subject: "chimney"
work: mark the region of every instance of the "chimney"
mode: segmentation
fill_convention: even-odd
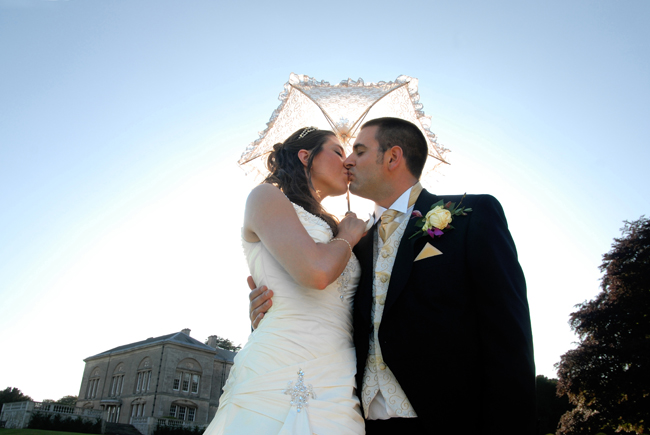
[[[216,335],[212,335],[208,337],[208,340],[207,345],[212,348],[216,349],[217,347],[217,337]]]
[[[187,328],[183,329],[182,328],[181,333],[182,333],[188,336],[190,336],[191,329]]]

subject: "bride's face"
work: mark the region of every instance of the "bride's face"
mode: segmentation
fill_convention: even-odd
[[[313,159],[311,171],[311,180],[313,185],[321,199],[330,196],[336,196],[341,195],[347,192],[348,180],[348,172],[344,165],[346,155],[344,150],[339,141],[335,136],[331,136],[323,145],[320,153]]]

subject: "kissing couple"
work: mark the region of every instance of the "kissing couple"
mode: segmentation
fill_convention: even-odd
[[[501,204],[490,195],[433,195],[421,187],[419,181],[428,153],[427,141],[417,125],[394,117],[370,120],[362,126],[349,157],[333,132],[305,126],[281,143],[275,145],[266,163],[271,174],[248,196],[242,233],[244,250],[251,274],[250,314],[255,330],[236,356],[216,414],[205,434],[319,435],[400,434],[494,434],[531,435],[535,433],[535,378],[531,327],[525,282]],[[325,197],[345,194],[349,186],[351,193],[375,201],[375,213],[368,227],[351,212],[339,221],[320,206]]]

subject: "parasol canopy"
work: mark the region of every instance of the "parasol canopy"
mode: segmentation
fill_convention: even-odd
[[[419,127],[427,139],[430,157],[427,161],[423,175],[433,171],[440,163],[447,163],[443,156],[449,151],[437,143],[436,135],[430,131],[430,116],[425,115],[419,102],[418,79],[402,75],[392,82],[365,83],[360,77],[357,81],[347,79],[334,86],[324,81],[318,81],[308,76],[291,73],[290,77],[279,97],[281,103],[273,113],[265,130],[261,132],[258,139],[248,145],[238,162],[246,172],[255,175],[263,175],[268,173],[265,166],[266,157],[276,143],[282,142],[294,132],[302,127],[313,126],[334,131],[343,145],[349,148],[363,123],[372,119],[384,117],[393,117],[405,119]]]

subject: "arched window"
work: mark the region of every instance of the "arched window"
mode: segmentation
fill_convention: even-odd
[[[150,390],[151,386],[151,380],[152,374],[151,365],[151,361],[149,357],[146,357],[140,362],[137,373],[137,377],[135,385],[135,393],[145,393]]]
[[[100,379],[100,372],[99,368],[92,369],[92,371],[88,381],[86,393],[85,398],[88,399],[97,397],[98,386]]]
[[[113,373],[110,391],[109,393],[109,397],[119,397],[122,393],[124,381],[124,364],[119,363]]]
[[[144,417],[146,412],[147,407],[146,402],[144,399],[137,399],[131,402],[131,419],[135,417]]]
[[[199,363],[195,360],[191,358],[186,358],[178,364],[173,382],[172,389],[179,392],[192,395],[198,395],[199,392],[200,380],[202,373],[202,369]]]

